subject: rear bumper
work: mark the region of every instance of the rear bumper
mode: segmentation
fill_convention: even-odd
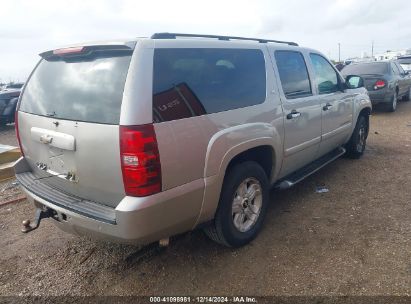
[[[113,208],[91,202],[83,201],[83,205],[87,203],[91,206],[79,206],[68,203],[67,198],[61,199],[68,195],[53,189],[49,190],[46,185],[42,185],[42,191],[27,182],[27,172],[20,172],[16,171],[16,175],[28,197],[37,207],[45,206],[56,211],[59,220],[53,220],[58,227],[67,232],[79,235],[85,235],[95,238],[114,241],[123,243],[144,244],[164,238],[193,229],[200,211],[204,187],[204,183],[202,179],[147,197],[124,197],[117,207]],[[23,157],[16,163],[25,162]],[[41,181],[32,181],[37,185]]]
[[[385,89],[381,89],[383,90],[373,91],[368,91],[369,96],[372,103],[374,105],[382,103],[392,103],[393,91]]]

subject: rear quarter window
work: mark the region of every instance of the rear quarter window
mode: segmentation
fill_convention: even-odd
[[[264,55],[261,50],[249,49],[204,49],[176,48],[174,49],[156,49],[154,53],[153,98],[153,114],[154,122],[162,122],[241,108],[263,103],[266,97],[266,75]]]

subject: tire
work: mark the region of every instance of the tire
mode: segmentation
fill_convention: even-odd
[[[0,127],[2,127],[6,126],[8,122],[7,123],[7,118],[5,117],[0,117]]]
[[[346,145],[346,153],[347,157],[354,159],[359,159],[363,155],[366,145],[366,140],[368,136],[369,126],[369,120],[367,116],[362,115],[358,117],[356,125],[349,141]]]
[[[408,93],[403,97],[403,101],[410,101],[411,99],[411,88],[410,86]]]
[[[269,184],[267,176],[261,166],[255,162],[248,161],[236,165],[229,170],[225,176],[218,207],[216,213],[213,223],[204,229],[205,233],[211,240],[228,247],[239,247],[245,245],[254,239],[262,227],[269,201]],[[254,188],[254,197],[251,201],[247,199],[253,193]]]
[[[387,105],[387,111],[390,112],[395,112],[397,107],[398,98],[398,94],[396,90],[393,95],[391,103]]]

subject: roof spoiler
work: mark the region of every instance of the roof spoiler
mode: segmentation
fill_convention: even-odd
[[[117,44],[95,45],[73,46],[43,52],[39,54],[42,58],[47,59],[65,57],[81,57],[89,55],[95,52],[129,52],[134,49],[135,43],[130,45],[128,44]]]

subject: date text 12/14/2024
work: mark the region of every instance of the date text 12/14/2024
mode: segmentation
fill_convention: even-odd
[[[150,297],[150,303],[257,303],[256,297],[240,296],[225,297],[223,296],[199,296],[195,297],[183,296],[161,296],[155,297]]]

